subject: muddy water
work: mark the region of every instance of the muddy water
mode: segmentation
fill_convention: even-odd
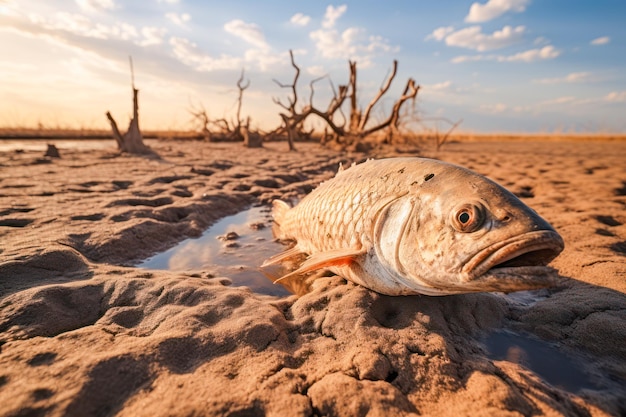
[[[213,225],[197,239],[188,239],[168,250],[144,261],[137,266],[141,268],[180,271],[206,271],[215,276],[226,276],[232,280],[234,286],[246,286],[258,293],[277,296],[291,295],[282,285],[275,284],[265,275],[258,268],[265,259],[286,249],[284,245],[274,241],[271,229],[271,216],[268,207],[254,207],[234,215],[225,217]]]
[[[554,345],[527,335],[520,334],[504,331],[506,332],[495,332],[486,337],[484,341],[488,351],[488,357],[494,360],[504,360],[519,364],[527,368],[552,385],[575,394],[582,389],[594,389],[598,388],[593,382],[588,374],[583,371],[582,363],[578,360],[567,356]]]

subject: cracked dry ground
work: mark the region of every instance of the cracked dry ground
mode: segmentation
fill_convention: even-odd
[[[387,297],[332,277],[319,278],[308,295],[280,299],[256,294],[244,287],[230,287],[228,277],[209,278],[201,271],[186,273],[138,270],[132,264],[187,237],[197,236],[214,221],[253,204],[266,204],[274,198],[299,198],[336,170],[339,162],[361,161],[367,155],[335,153],[312,145],[300,145],[298,153],[284,152],[285,144],[268,144],[265,149],[249,150],[236,145],[160,141],[151,144],[163,158],[159,160],[114,155],[107,151],[64,151],[61,159],[44,160],[32,152],[0,156],[0,416],[72,415],[163,415],[296,416],[479,415],[512,416],[549,415],[586,416],[626,414],[626,308],[625,225],[626,145],[617,143],[455,143],[433,156],[470,167],[504,184],[554,225],[564,236],[567,250],[553,263],[563,274],[562,284],[534,303],[522,304],[493,293],[440,297]],[[553,343],[577,361],[597,387],[572,393],[550,385],[529,370],[511,362],[488,359],[482,339],[487,333],[504,329],[524,332]],[[383,148],[370,156],[395,156],[407,149]]]

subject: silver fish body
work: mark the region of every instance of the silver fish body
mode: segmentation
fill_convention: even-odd
[[[280,200],[274,202],[273,214],[279,239],[291,239],[297,242],[293,248],[266,261],[264,265],[274,264],[303,253],[310,256],[291,276],[324,268],[349,280],[383,294],[394,295],[426,294],[437,295],[487,291],[507,292],[545,287],[553,284],[554,270],[546,265],[563,250],[563,240],[550,225],[509,191],[483,176],[462,167],[436,160],[421,158],[391,158],[368,161],[338,172],[334,178],[323,183],[292,208]]]

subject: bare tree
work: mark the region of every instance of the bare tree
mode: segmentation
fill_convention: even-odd
[[[345,85],[339,85],[338,90],[335,89],[331,80],[330,82],[333,93],[333,97],[329,103],[326,110],[322,111],[313,106],[312,98],[313,96],[313,81],[311,84],[311,99],[307,111],[318,116],[324,120],[333,133],[334,137],[344,137],[346,134],[345,126],[346,118],[342,111],[342,106],[348,95],[349,91],[349,87]],[[338,112],[341,117],[341,124],[335,121],[335,116]],[[325,129],[324,137],[332,137],[332,135],[328,134]]]
[[[435,129],[434,137],[436,149],[436,151],[439,151],[441,147],[445,144],[453,130],[454,130],[462,123],[463,119],[457,120],[459,121],[453,122],[446,118],[438,118],[438,120],[442,120],[450,125],[450,127],[445,133],[441,134],[438,128]]]
[[[207,112],[202,103],[199,103],[197,106],[190,102],[190,106],[187,111],[192,115],[191,123],[201,132],[200,133],[205,140],[211,140],[211,133],[209,129],[210,120],[208,116]]]
[[[357,141],[376,132],[389,127],[397,129],[401,115],[400,111],[406,101],[415,99],[419,91],[420,87],[412,78],[408,79],[402,94],[395,102],[389,115],[383,120],[373,126],[370,122],[372,111],[384,95],[386,94],[397,74],[398,61],[394,59],[392,70],[376,94],[366,107],[365,110],[361,110],[357,96],[357,63],[354,61],[349,61],[349,68],[350,72],[349,85],[350,107],[349,128],[347,131],[339,132],[339,136],[346,138],[348,143]]]
[[[210,140],[243,141],[246,146],[251,147],[257,147],[261,146],[260,135],[255,132],[250,132],[250,117],[243,119],[241,115],[244,91],[250,86],[250,80],[244,80],[244,70],[242,69],[241,75],[237,82],[238,94],[235,119],[230,121],[224,117],[219,119],[211,120],[201,102],[198,106],[190,105],[188,111],[192,116],[192,122],[201,130],[202,134],[205,138]]]
[[[242,128],[245,128],[246,132],[248,130],[249,126],[248,126],[250,118],[248,117],[245,124],[241,118],[241,111],[243,100],[243,93],[250,85],[249,78],[244,84],[244,69],[242,69],[240,77],[237,82],[238,92],[237,106],[236,117],[236,124],[233,131],[233,137],[244,139],[244,136],[242,132]]]
[[[300,71],[294,60],[292,51],[290,50],[291,63],[296,72],[293,82],[289,84],[283,84],[274,80],[281,88],[291,88],[291,94],[286,104],[277,99],[273,100],[288,112],[280,114],[284,124],[281,128],[287,132],[290,146],[290,150],[294,150],[293,143],[294,138],[302,134],[302,127],[306,118],[313,114],[324,120],[331,131],[335,140],[345,146],[359,141],[365,137],[386,128],[390,128],[390,132],[398,130],[402,107],[408,100],[415,100],[420,88],[412,78],[408,80],[401,96],[395,102],[388,116],[376,124],[370,123],[372,112],[381,99],[387,92],[396,76],[398,62],[394,60],[393,67],[374,98],[367,105],[364,111],[360,109],[357,93],[357,62],[349,61],[350,78],[347,85],[340,85],[337,91],[331,81],[333,96],[326,109],[322,111],[313,104],[314,84],[318,79],[311,81],[311,95],[308,104],[299,109],[297,105],[298,98],[297,87]],[[342,107],[347,98],[349,98],[350,113],[348,119],[342,114]],[[341,116],[341,120],[336,120],[337,113]]]
[[[131,76],[131,83],[133,94],[133,116],[130,122],[128,130],[125,134],[121,134],[116,122],[109,111],[106,112],[106,116],[111,124],[113,135],[118,145],[118,149],[122,152],[126,152],[136,154],[155,154],[154,151],[144,144],[142,135],[139,127],[138,116],[138,89],[135,88],[134,79],[134,72],[133,68],[132,57],[129,57]]]
[[[277,135],[286,132],[287,134],[290,150],[295,150],[294,142],[296,138],[308,138],[313,134],[313,129],[307,132],[304,128],[304,122],[310,115],[314,114],[325,120],[328,125],[335,134],[342,135],[344,126],[335,124],[334,119],[336,113],[341,111],[341,106],[345,100],[348,90],[347,86],[339,86],[338,94],[329,78],[329,80],[334,95],[325,111],[320,110],[314,106],[313,101],[315,91],[314,87],[315,83],[327,77],[326,75],[313,79],[310,83],[310,94],[308,104],[304,105],[299,109],[298,102],[297,84],[300,74],[300,69],[295,62],[292,50],[289,51],[291,64],[295,71],[294,79],[291,84],[284,84],[274,79],[273,81],[282,88],[289,88],[291,91],[291,95],[287,100],[287,104],[276,98],[273,101],[288,112],[280,114],[284,124],[279,128],[270,133],[270,135]]]
[[[284,109],[288,113],[279,113],[283,121],[283,126],[273,133],[278,133],[281,131],[286,131],[290,151],[296,150],[294,143],[295,139],[300,136],[303,130],[303,123],[310,113],[310,110],[306,109],[303,111],[298,110],[297,105],[298,99],[297,88],[297,84],[300,74],[300,69],[295,62],[293,55],[293,51],[289,50],[291,65],[296,70],[292,84],[284,84],[274,79],[273,80],[276,84],[282,88],[289,88],[291,91],[291,96],[287,98],[287,104],[283,103],[280,99],[274,98],[273,101]]]

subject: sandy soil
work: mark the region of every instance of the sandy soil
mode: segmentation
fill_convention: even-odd
[[[298,153],[286,153],[286,143],[269,144],[263,149],[245,149],[239,145],[156,141],[150,143],[162,159],[115,155],[114,149],[62,150],[62,159],[43,158],[43,152],[0,152],[0,416],[53,416],[266,415],[270,416],[355,415],[509,416],[550,415],[585,416],[626,415],[626,142],[450,143],[439,153],[392,147],[365,154],[336,152],[300,143]],[[400,154],[432,156],[472,168],[511,189],[555,226],[565,239],[567,249],[552,263],[562,274],[561,286],[521,299],[493,293],[438,297],[385,297],[332,276],[318,279],[310,293],[300,297],[275,298],[254,293],[248,288],[231,286],[228,277],[211,277],[202,270],[184,273],[133,269],[135,263],[188,237],[199,236],[213,221],[255,204],[266,204],[275,198],[299,198],[334,173],[339,163]],[[571,392],[552,385],[514,360],[489,359],[484,342],[488,333],[510,330],[552,344],[588,376],[594,386]]]

